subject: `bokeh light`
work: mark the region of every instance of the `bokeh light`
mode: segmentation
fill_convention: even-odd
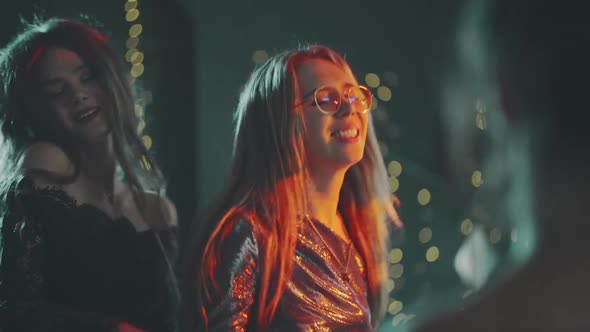
[[[383,101],[390,101],[392,97],[392,94],[391,89],[385,86],[380,86],[377,90],[377,97]]]
[[[392,292],[395,288],[395,280],[391,279],[389,279],[388,282],[387,286],[388,292]]]
[[[394,315],[400,312],[403,308],[403,303],[397,300],[394,300],[389,304],[388,309],[389,314]]]
[[[142,63],[144,60],[144,56],[143,52],[139,51],[137,52],[136,52],[131,56],[130,61],[131,63],[136,64]]]
[[[467,218],[463,220],[460,226],[461,233],[464,235],[468,235],[472,233],[473,229],[473,222],[468,218]]]
[[[425,188],[423,188],[418,192],[417,199],[419,204],[423,206],[424,206],[430,203],[431,199],[431,194],[429,190]]]
[[[134,111],[136,117],[139,118],[143,117],[143,107],[139,104],[135,104]]]
[[[141,76],[143,74],[144,70],[144,65],[141,63],[137,63],[133,65],[130,71],[131,75],[133,78],[137,78]]]
[[[381,82],[380,79],[378,75],[374,73],[369,73],[365,75],[365,81],[367,85],[368,86],[372,88],[376,88],[380,86]]]
[[[252,60],[255,64],[259,65],[263,64],[269,57],[269,54],[264,50],[257,50],[253,52],[252,56]]]
[[[478,113],[476,116],[476,126],[481,130],[485,130],[487,127],[487,123],[485,115],[481,114]]]
[[[475,170],[472,174],[471,178],[471,182],[474,187],[479,188],[483,183],[483,179],[481,171],[477,170]]]
[[[401,277],[403,275],[404,271],[404,267],[403,265],[398,263],[399,264],[394,264],[390,266],[390,276],[395,279],[397,279]]]
[[[391,192],[395,192],[398,191],[400,184],[398,178],[391,176],[387,179],[389,179],[389,183]]]
[[[497,228],[493,228],[490,232],[489,236],[490,240],[491,243],[494,244],[498,243],[502,238],[502,234],[501,230]]]
[[[137,37],[142,33],[143,29],[143,28],[142,24],[133,24],[129,29],[129,36],[132,37]]]
[[[419,239],[420,242],[424,244],[429,242],[432,238],[432,232],[431,228],[427,227],[426,227],[421,230],[420,231],[418,235]]]
[[[138,9],[133,8],[128,11],[127,12],[125,18],[127,22],[131,22],[136,20],[139,17],[140,13]]]
[[[151,149],[152,145],[152,138],[150,136],[146,135],[145,134],[142,138],[143,145],[145,146],[147,150]]]
[[[438,247],[434,246],[431,246],[426,252],[426,260],[431,263],[436,261],[437,260],[438,260],[440,253]]]
[[[135,48],[132,48],[128,50],[125,55],[125,59],[129,62],[133,61],[132,60],[131,61],[132,57],[139,51]]]
[[[137,47],[139,43],[139,38],[137,37],[131,37],[127,39],[126,44],[127,49],[130,49],[137,48]]]
[[[399,177],[401,174],[403,170],[401,163],[395,160],[392,160],[388,165],[388,171],[391,176],[395,177]]]
[[[127,13],[129,10],[137,8],[137,1],[127,1],[125,4],[124,8]]]
[[[403,258],[403,251],[399,248],[395,248],[391,250],[389,256],[389,261],[391,264],[395,264],[400,262]]]

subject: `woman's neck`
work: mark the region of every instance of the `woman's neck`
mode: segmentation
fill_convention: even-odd
[[[325,170],[310,172],[310,179],[307,185],[306,191],[308,200],[307,205],[307,214],[315,218],[330,227],[340,222],[337,213],[340,192],[343,182],[346,169],[338,170],[337,171],[326,169]]]
[[[93,144],[87,144],[80,148],[80,175],[89,186],[90,191],[98,192],[103,192],[106,196],[112,198],[114,196],[116,177],[115,178],[116,164],[116,160],[113,145],[112,137],[110,134],[104,141]]]

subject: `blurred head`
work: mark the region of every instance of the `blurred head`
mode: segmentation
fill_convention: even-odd
[[[76,160],[76,156],[86,143],[104,139],[110,133],[113,139],[113,145],[117,160],[131,186],[138,189],[145,185],[159,192],[163,185],[162,175],[137,135],[137,119],[134,113],[135,100],[128,68],[121,58],[110,45],[106,36],[88,24],[72,20],[53,18],[45,21],[37,21],[26,26],[0,53],[0,77],[2,84],[0,95],[0,125],[2,137],[2,154],[6,155],[4,168],[16,162],[29,144],[40,140],[49,141],[59,145]],[[142,169],[139,163],[140,159],[149,165]]]
[[[31,24],[6,47],[2,51],[0,59],[0,73],[3,84],[3,107],[0,114],[3,135],[7,138],[31,141],[40,139],[54,141],[58,143],[71,142],[71,138],[83,141],[106,131],[105,126],[109,127],[121,140],[125,140],[124,133],[134,127],[135,118],[133,114],[134,99],[126,66],[108,43],[106,36],[90,26],[81,22],[58,19],[52,19]]]
[[[470,121],[464,121],[465,126],[452,132],[460,134],[472,130],[489,142],[477,155],[485,155],[486,159],[482,164],[482,171],[486,176],[486,184],[475,192],[476,200],[484,203],[495,225],[510,221],[510,227],[518,230],[519,240],[515,244],[526,256],[534,247],[538,229],[549,235],[548,229],[567,229],[566,223],[575,222],[580,218],[555,217],[559,222],[544,222],[548,215],[564,215],[564,206],[573,211],[571,204],[578,197],[583,197],[570,185],[586,183],[588,177],[584,175],[590,162],[589,133],[586,123],[582,119],[586,101],[587,79],[590,75],[590,48],[583,46],[590,42],[590,22],[587,18],[589,12],[587,1],[574,0],[565,4],[544,0],[539,1],[480,0],[465,2],[466,8],[460,28],[461,63],[466,88],[477,87],[476,96],[468,96],[472,102],[476,97],[485,100],[487,123],[485,131],[477,130]],[[466,118],[464,110],[452,105],[461,118],[451,118],[455,124]],[[474,144],[475,138],[461,140],[458,145]],[[463,88],[458,94],[465,93]]]
[[[104,90],[98,83],[95,73],[91,71],[78,54],[67,49],[61,48],[51,48],[44,51],[34,66],[31,87],[37,97],[30,99],[31,105],[27,111],[31,116],[31,124],[35,132],[42,133],[46,136],[64,136],[75,142],[79,141],[86,142],[103,138],[109,133],[110,129],[103,105],[108,106],[105,102]]]
[[[590,161],[586,142],[588,138],[587,126],[581,118],[582,111],[587,105],[588,78],[590,74],[590,48],[584,46],[590,43],[590,22],[587,18],[590,11],[590,6],[586,1],[576,0],[563,4],[552,1],[540,1],[526,0],[522,1],[496,0],[489,2],[487,28],[488,44],[490,55],[490,62],[497,79],[502,108],[513,125],[530,127],[534,134],[533,142],[535,155],[540,158],[539,162],[549,161],[541,155],[553,155],[548,159],[554,159],[558,154],[567,159],[581,157]]]
[[[203,285],[211,281],[215,254],[219,252],[224,226],[229,225],[233,217],[245,210],[253,213],[257,227],[263,234],[259,240],[264,250],[261,254],[265,263],[261,276],[258,298],[258,320],[263,326],[271,321],[292,270],[299,223],[307,208],[306,183],[310,173],[320,167],[348,168],[340,195],[339,208],[353,241],[366,262],[373,322],[377,322],[383,312],[386,297],[384,283],[387,279],[386,261],[387,221],[399,222],[393,206],[388,186],[387,175],[375,135],[370,112],[370,93],[359,86],[348,64],[338,53],[324,46],[315,45],[281,53],[272,57],[251,74],[240,97],[235,115],[236,129],[234,140],[234,153],[229,183],[205,222],[207,226],[204,255],[200,272],[202,282],[197,291],[206,289]]]

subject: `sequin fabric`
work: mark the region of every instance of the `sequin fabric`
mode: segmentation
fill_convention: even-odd
[[[372,331],[370,310],[367,298],[367,290],[365,270],[362,259],[353,246],[345,241],[317,220],[308,220],[300,223],[293,274],[283,294],[280,305],[271,324],[271,331]],[[247,220],[243,219],[238,221],[224,241],[221,261],[215,272],[219,288],[212,293],[216,294],[206,306],[209,331],[257,331],[255,320],[257,285],[261,263],[258,256],[259,247],[251,225]]]

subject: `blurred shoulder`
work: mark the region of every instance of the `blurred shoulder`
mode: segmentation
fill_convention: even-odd
[[[178,219],[177,210],[175,205],[168,197],[159,195],[159,194],[151,192],[145,192],[144,195],[145,204],[148,210],[150,215],[154,218],[154,224],[159,228],[164,229],[173,228],[177,227],[178,223]]]
[[[21,158],[20,162],[20,166],[27,176],[29,176],[37,186],[45,186],[59,184],[65,179],[75,176],[75,166],[71,159],[63,149],[54,143],[48,142],[36,142],[27,148]]]

